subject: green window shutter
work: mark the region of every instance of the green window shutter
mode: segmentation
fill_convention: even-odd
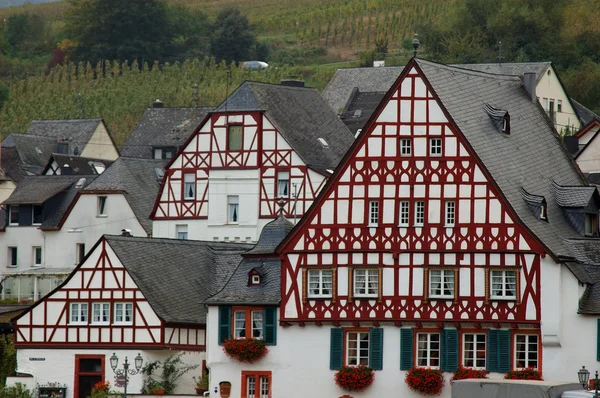
[[[455,329],[443,329],[441,335],[441,370],[449,372],[453,372],[457,370],[458,366],[458,331]]]
[[[343,362],[343,328],[332,328],[330,332],[330,370],[338,370],[342,368]]]
[[[487,338],[487,347],[486,370],[489,372],[498,372],[498,330],[489,330]]]
[[[597,361],[600,361],[600,319],[598,319],[597,322]]]
[[[409,370],[413,368],[413,330],[410,328],[400,328],[400,370]]]
[[[511,370],[510,359],[510,332],[507,330],[498,330],[498,372],[508,372]]]
[[[264,323],[263,323],[265,343],[268,345],[276,345],[277,335],[277,307],[266,307],[264,311]]]
[[[224,340],[231,338],[231,306],[219,306],[219,345],[223,344]]]
[[[370,330],[370,334],[369,349],[370,349],[369,356],[370,362],[369,366],[374,370],[382,370],[383,362],[383,328],[373,328]]]

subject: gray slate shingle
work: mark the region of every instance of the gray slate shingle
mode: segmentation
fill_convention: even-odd
[[[581,123],[582,127],[588,124],[594,120],[600,121],[600,116],[595,113],[586,107],[582,104],[572,98],[571,97],[571,102],[573,105]]]
[[[80,152],[86,146],[99,124],[104,122],[101,118],[93,118],[89,119],[72,119],[50,120],[33,120],[27,132],[28,134],[41,136],[67,139],[71,137],[73,145],[78,147]]]
[[[356,89],[353,94],[340,117],[340,118],[355,136],[359,129],[362,129],[385,95],[385,92],[361,92]]]
[[[65,191],[73,184],[79,180],[82,176],[26,176],[18,185],[10,196],[1,204],[8,205],[41,204],[59,193]]]
[[[597,190],[596,186],[563,186],[559,185],[553,181],[552,185],[554,197],[559,206],[567,208],[571,207],[580,208],[587,207]]]
[[[24,134],[9,134],[2,143],[2,167],[8,175],[16,181],[19,181],[25,175],[40,174],[48,162],[51,155],[57,151],[57,141],[56,137],[52,137]],[[5,160],[5,152],[8,156]]]
[[[42,173],[43,174],[51,167],[53,162],[56,162],[59,168],[62,168],[68,165],[71,170],[73,175],[94,175],[98,174],[92,163],[99,163],[103,165],[106,169],[113,161],[102,159],[87,158],[85,157],[55,153],[51,155],[51,156],[47,164]]]

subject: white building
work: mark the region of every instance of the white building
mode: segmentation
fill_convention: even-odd
[[[191,239],[215,241],[255,242],[265,224],[277,215],[279,199],[284,200],[284,212],[289,219],[300,218],[310,206],[324,183],[353,141],[353,136],[326,104],[316,90],[302,87],[245,82],[233,92],[225,102],[208,114],[167,166],[163,183],[151,216],[153,220],[153,237],[170,237],[187,236]]]

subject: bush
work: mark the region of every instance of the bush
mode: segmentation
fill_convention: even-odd
[[[527,368],[519,370],[513,370],[505,374],[504,379],[525,380],[538,380],[543,381],[542,373],[535,369],[530,367],[531,368]]]
[[[467,367],[459,366],[452,377],[450,381],[451,385],[455,380],[472,379],[486,379],[489,372],[483,369],[479,370]]]
[[[405,378],[405,381],[411,390],[418,392],[425,395],[439,395],[444,384],[444,377],[441,370],[418,367],[407,371]]]
[[[0,398],[33,398],[34,394],[29,390],[21,383],[16,383],[15,386],[8,387],[4,387],[0,392]]]
[[[374,377],[374,372],[372,368],[362,365],[357,366],[344,366],[334,375],[336,384],[341,388],[347,391],[363,391],[372,384]]]

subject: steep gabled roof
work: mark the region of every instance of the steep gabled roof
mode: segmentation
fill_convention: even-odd
[[[57,151],[57,138],[31,134],[18,134],[14,133],[6,137],[2,143],[2,166],[7,174],[17,181],[24,175],[40,174],[46,165],[51,155]],[[7,152],[9,157],[5,160],[3,152]]]
[[[50,157],[41,174],[46,174],[46,173],[55,161],[60,169],[68,166],[71,170],[73,175],[95,175],[99,173],[94,166],[94,164],[102,164],[106,168],[114,161],[102,159],[97,159],[84,157],[71,155],[54,153]]]
[[[263,111],[267,117],[275,126],[284,138],[308,166],[321,170],[334,169],[352,143],[354,138],[352,134],[333,112],[329,108],[319,93],[317,89],[251,82],[244,82],[221,104],[216,108],[215,112]],[[319,143],[319,138],[324,139],[329,146],[324,146]]]
[[[141,158],[153,158],[152,147],[173,147],[177,148],[183,144],[189,136],[205,117],[214,108],[208,107],[201,107],[199,108],[149,108],[145,110],[140,121],[130,135],[120,151],[121,156]]]
[[[152,222],[149,217],[157,195],[159,190],[160,180],[157,170],[162,170],[167,161],[163,160],[132,158],[128,158],[121,156],[115,161],[99,176],[82,190],[82,194],[98,192],[116,192],[123,193],[141,225],[149,235],[152,231]]]
[[[539,83],[544,74],[551,66],[551,62],[547,61],[548,62],[534,62],[512,63],[492,63],[470,64],[454,64],[448,66],[483,72],[490,74],[503,75],[521,76],[527,73],[536,73],[536,83]]]
[[[72,143],[82,151],[87,144],[100,123],[103,123],[103,119],[99,118],[91,119],[74,119],[52,120],[33,120],[27,132],[28,134],[33,135],[66,139],[72,139]]]
[[[593,121],[600,121],[600,116],[595,113],[586,107],[582,104],[572,98],[571,97],[571,101],[578,116],[582,126],[586,126]]]
[[[104,237],[158,316],[166,322],[181,323],[202,324],[206,322],[206,309],[200,304],[222,288],[242,259],[240,254],[253,246],[245,244],[166,239],[114,236],[106,235]]]
[[[362,129],[385,95],[385,92],[361,92],[355,88],[354,93],[348,102],[340,118],[353,134],[356,134],[359,129]]]
[[[18,205],[33,204],[40,205],[59,193],[64,191],[81,178],[80,176],[27,176],[21,181],[13,192],[2,204],[5,205]]]

